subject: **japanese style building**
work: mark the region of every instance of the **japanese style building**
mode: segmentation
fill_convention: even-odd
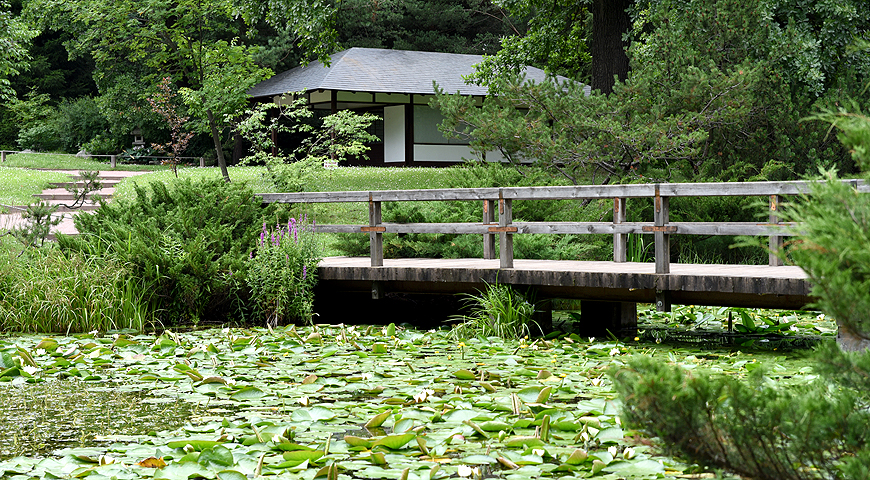
[[[373,133],[382,140],[371,146],[366,165],[415,166],[445,165],[476,157],[465,141],[445,138],[437,128],[443,119],[439,111],[430,107],[428,103],[435,93],[433,82],[445,91],[484,99],[488,90],[482,86],[466,84],[463,77],[474,73],[474,65],[482,61],[482,56],[472,55],[363,48],[352,48],[332,55],[329,68],[318,61],[275,75],[252,88],[248,93],[256,101],[270,100],[278,104],[287,102],[286,93],[302,92],[312,109],[330,112],[346,109],[377,114],[381,119],[374,127]],[[525,72],[528,79],[540,82],[546,79],[546,72],[529,66]],[[485,159],[492,161],[503,160],[499,152],[488,152]]]

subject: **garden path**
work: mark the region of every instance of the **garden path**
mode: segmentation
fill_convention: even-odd
[[[50,188],[44,190],[39,194],[34,195],[35,199],[41,199],[50,204],[68,204],[72,203],[73,196],[67,191],[65,187],[76,185],[81,189],[82,185],[79,181],[78,171],[60,170],[53,170],[69,174],[71,182],[59,183],[53,183]],[[104,188],[92,193],[106,199],[110,199],[115,191],[115,186],[124,179],[149,172],[141,171],[100,171],[98,176]],[[52,228],[50,237],[57,233],[70,234],[77,234],[72,216],[81,211],[93,211],[99,207],[98,203],[89,198],[80,209],[70,210],[62,206],[58,210],[56,214],[64,217],[60,224]],[[6,230],[23,224],[25,220],[21,217],[21,213],[15,213],[14,210],[23,211],[27,206],[13,206],[13,213],[0,215],[0,230]]]

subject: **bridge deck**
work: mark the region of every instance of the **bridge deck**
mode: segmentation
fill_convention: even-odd
[[[371,267],[369,257],[327,257],[320,262],[319,277],[324,287],[364,290],[371,289],[373,282],[378,282],[388,291],[443,293],[473,292],[486,282],[535,287],[541,298],[573,298],[610,301],[652,303],[656,301],[656,292],[668,291],[673,304],[686,304],[800,309],[811,301],[810,286],[805,274],[799,267],[785,266],[715,265],[701,264],[671,264],[669,274],[655,274],[655,263],[589,261],[515,260],[513,269],[499,269],[499,260],[475,259],[385,259],[382,267]]]

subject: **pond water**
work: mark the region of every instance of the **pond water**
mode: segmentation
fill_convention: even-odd
[[[0,384],[0,439],[0,460],[18,456],[45,456],[63,448],[108,445],[119,436],[147,434],[151,432],[176,429],[202,410],[198,405],[178,400],[153,398],[139,391],[128,391],[123,385],[105,386],[74,379],[65,379],[36,383]]]

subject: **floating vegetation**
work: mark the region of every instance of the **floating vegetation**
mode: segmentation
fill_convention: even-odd
[[[6,478],[85,477],[91,478],[245,479],[267,474],[276,478],[379,479],[500,478],[514,480],[537,478],[653,478],[690,473],[698,468],[661,454],[619,423],[620,403],[605,372],[635,353],[662,355],[685,368],[743,377],[765,360],[771,381],[791,384],[809,381],[813,373],[798,354],[716,352],[566,336],[547,339],[504,340],[496,337],[451,339],[446,331],[421,331],[399,327],[319,325],[304,328],[220,329],[158,335],[90,335],[46,337],[13,337],[0,339],[0,384],[10,406],[0,423],[32,437],[31,443],[4,443],[4,455],[20,455],[0,462],[0,475]],[[60,442],[50,442],[53,432],[66,432]]]

